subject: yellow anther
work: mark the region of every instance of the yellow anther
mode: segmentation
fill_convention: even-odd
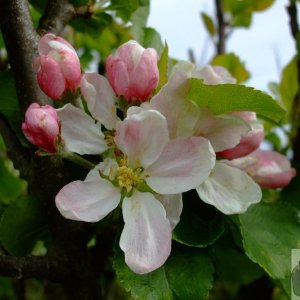
[[[118,167],[115,171],[117,181],[120,188],[125,188],[127,192],[130,192],[133,188],[133,187],[142,182],[142,180],[139,176],[140,172],[140,170],[137,170],[135,171],[130,168],[126,166],[120,166],[122,167]]]

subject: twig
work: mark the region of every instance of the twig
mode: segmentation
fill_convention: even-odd
[[[226,34],[225,32],[226,28],[226,24],[224,21],[224,15],[223,4],[223,0],[215,0],[216,12],[217,24],[218,29],[217,31],[218,37],[216,46],[217,50],[217,54],[224,54],[225,52],[225,48]]]

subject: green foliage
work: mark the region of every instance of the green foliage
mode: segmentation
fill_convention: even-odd
[[[163,85],[167,83],[168,79],[168,68],[169,64],[168,49],[168,45],[166,42],[158,63],[159,75],[159,82],[156,92],[158,92]]]
[[[296,248],[300,248],[300,225],[296,210],[288,204],[283,202],[272,204],[267,204],[263,203],[251,206],[246,213],[239,216],[244,245],[247,254],[253,261],[258,263],[272,278],[283,279],[290,276],[290,261],[291,249]]]
[[[262,92],[246,86],[230,84],[216,85],[206,85],[200,80],[194,78],[190,80],[190,89],[187,95],[187,99],[195,102],[200,107],[209,108],[214,114],[221,114],[236,111],[252,111],[263,117],[270,119],[277,122],[285,116],[285,112],[272,97]]]
[[[172,250],[171,255],[164,266],[150,273],[143,275],[139,275],[132,272],[127,266],[124,261],[124,256],[119,247],[116,251],[114,262],[114,266],[119,280],[126,290],[129,291],[134,299],[169,300],[192,299],[199,300],[206,299],[212,286],[213,276],[214,269],[210,257],[207,252],[200,249],[196,249],[179,246],[175,244]]]
[[[44,235],[46,231],[46,217],[42,205],[38,199],[31,197],[20,197],[6,208],[0,220],[0,242],[10,254],[20,256],[22,256],[30,253],[38,239]]]
[[[294,57],[285,67],[282,71],[281,79],[279,87],[279,91],[282,103],[284,104],[285,108],[289,111],[291,110],[291,106],[296,95],[298,90],[298,84],[297,73],[298,75],[297,66],[297,57]]]
[[[7,300],[17,300],[17,298],[14,292],[12,279],[8,278],[1,278],[0,276],[0,299]]]
[[[177,241],[183,244],[196,247],[205,247],[212,244],[221,236],[224,231],[224,226],[225,224],[223,215],[214,209],[213,207],[202,202],[198,195],[194,191],[183,193],[183,202],[184,204],[180,222],[176,227],[173,233],[173,238]]]
[[[212,65],[225,67],[231,74],[232,76],[236,78],[238,83],[243,82],[249,79],[250,75],[244,65],[240,60],[238,56],[237,56],[233,53],[229,53],[227,54],[219,55],[214,58],[211,62]]]
[[[206,13],[202,12],[200,15],[203,23],[207,31],[212,38],[216,33],[216,30],[214,22],[212,18],[208,15]]]
[[[1,180],[0,189],[0,203],[5,204],[7,204],[14,200],[24,191],[26,187],[26,183],[22,180],[17,177],[16,172],[13,168],[12,164],[9,160],[1,158],[0,159],[0,176]]]
[[[138,42],[146,48],[155,48],[158,52],[159,54],[163,52],[164,46],[162,42],[160,34],[153,28],[147,27],[145,28],[143,28],[142,34],[139,41]]]

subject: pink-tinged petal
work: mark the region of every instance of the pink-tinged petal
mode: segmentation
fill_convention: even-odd
[[[171,140],[166,146],[158,159],[149,167],[144,170],[145,178],[148,185],[155,191],[162,194],[175,194],[184,192],[197,187],[205,180],[206,180],[215,164],[215,154],[208,140],[201,137],[191,137],[193,138]]]
[[[185,98],[189,89],[189,79],[194,66],[186,62],[181,62],[176,65],[170,78],[168,83],[164,86],[162,88],[159,93],[152,98],[150,102],[151,108],[159,111],[166,117],[171,138],[186,137],[193,135],[194,127],[199,117],[199,108],[195,104],[190,101],[187,101]]]
[[[56,38],[56,36],[54,34],[50,33],[46,34],[40,39],[38,46],[38,51],[40,55],[47,55],[52,49],[49,44],[49,42],[55,40]]]
[[[247,134],[250,130],[250,126],[246,122],[240,118],[232,116],[226,115],[219,116],[215,116],[210,113],[206,111],[202,112],[197,123],[195,127],[195,135],[202,136],[206,138],[211,142],[212,146],[216,152],[231,148],[237,145],[240,141],[243,135]]]
[[[254,112],[244,111],[241,111],[237,112],[233,112],[229,114],[235,116],[236,116],[241,118],[247,122],[256,122],[257,120],[256,113]]]
[[[181,194],[167,195],[157,195],[155,196],[163,205],[166,211],[166,215],[168,220],[169,220],[172,230],[174,229],[179,222],[180,221],[180,217],[183,207],[182,194],[180,193]]]
[[[46,95],[55,100],[60,99],[65,90],[66,86],[65,78],[62,72],[59,65],[56,61],[49,57],[41,56],[39,60],[40,69],[39,70],[37,76],[38,83],[41,89]]]
[[[220,162],[217,162],[214,169],[208,179],[200,185],[197,189],[198,194],[203,201],[214,206],[219,210],[225,214],[236,214],[245,212],[251,204],[258,203],[262,197],[261,189],[246,173],[236,168],[232,167]]]
[[[142,193],[135,191],[131,198],[124,198],[122,207],[125,224],[120,240],[120,248],[124,251],[126,263],[134,273],[143,274],[148,273],[162,266],[170,254],[171,248],[171,227],[169,221],[166,217],[166,213],[164,207],[159,201],[155,199],[153,195],[149,193]]]
[[[118,146],[128,157],[128,163],[132,168],[142,166],[145,168],[154,162],[160,155],[169,139],[167,126],[165,117],[157,111],[153,110],[143,110],[136,114],[129,115],[124,121],[117,123],[115,141]]]
[[[216,154],[220,157],[227,159],[233,159],[245,156],[254,151],[259,147],[264,138],[264,129],[262,125],[260,124],[255,124],[251,125],[252,129],[246,135],[242,137],[239,143],[233,148],[222,151]]]
[[[116,97],[113,91],[106,78],[100,75],[95,73],[89,74],[83,74],[80,85],[81,91],[87,103],[89,110],[94,118],[104,125],[108,129],[110,130],[115,128],[117,120],[116,109],[115,102],[116,104]]]
[[[103,133],[101,131],[101,124],[95,124],[95,121],[88,115],[79,109],[70,104],[66,104],[63,108],[57,110],[57,114],[61,122],[61,134],[65,146],[65,150],[78,153],[79,154],[99,154],[107,150],[107,146],[104,137]]]
[[[55,201],[57,207],[60,212],[65,218],[75,220],[89,222],[96,222],[102,219],[114,209],[117,207],[120,201],[120,192],[113,184],[106,180],[100,177],[95,181],[80,181],[78,180],[70,183],[63,187],[56,196]]]
[[[193,77],[195,77],[203,79],[205,84],[209,85],[224,84],[232,84],[236,83],[236,79],[228,72],[228,70],[223,67],[219,66],[214,66],[208,65],[202,68],[203,69],[196,70]]]

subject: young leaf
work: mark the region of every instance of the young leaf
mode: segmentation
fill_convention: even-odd
[[[238,56],[237,56],[233,53],[229,53],[227,54],[219,55],[214,58],[211,62],[212,65],[225,67],[231,74],[232,76],[236,78],[238,83],[243,82],[249,79],[250,74],[249,73],[242,62],[240,60]]]
[[[199,79],[192,78],[190,81],[190,89],[186,97],[187,99],[195,102],[200,107],[207,108],[216,114],[221,114],[236,111],[252,111],[263,117],[270,119],[277,122],[285,116],[285,112],[272,97],[258,90],[241,85],[228,84],[216,85],[206,85]]]
[[[211,17],[205,13],[203,11],[201,14],[201,18],[206,29],[210,36],[213,37],[215,35],[216,31],[216,29],[213,21]]]
[[[290,263],[291,249],[300,247],[300,225],[297,215],[298,211],[286,203],[280,202],[275,204],[269,205],[262,203],[251,206],[246,213],[239,216],[241,231],[243,237],[244,247],[249,258],[258,263],[261,267],[265,269],[270,276],[277,279],[282,279],[290,276],[291,268]]]
[[[169,44],[165,43],[165,46],[161,55],[158,63],[159,75],[159,82],[158,86],[157,91],[168,81],[168,64],[169,60],[168,53],[168,45]]]
[[[46,227],[44,211],[42,205],[38,199],[29,197],[22,197],[8,206],[1,217],[0,224],[0,242],[10,254],[20,256],[30,253],[36,241],[45,233]]]

